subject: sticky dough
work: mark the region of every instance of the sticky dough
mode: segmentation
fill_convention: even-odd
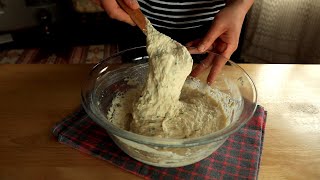
[[[216,131],[226,126],[228,122],[220,103],[222,93],[220,93],[216,90],[203,91],[190,83],[185,83],[188,76],[192,69],[193,61],[191,56],[186,47],[159,32],[148,22],[147,31],[147,50],[149,57],[149,68],[146,81],[144,86],[128,90],[123,94],[116,96],[113,100],[111,108],[108,110],[107,119],[121,128],[141,135],[162,137],[167,138],[186,138],[202,136]]]

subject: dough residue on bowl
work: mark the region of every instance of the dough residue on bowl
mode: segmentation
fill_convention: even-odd
[[[207,88],[200,88],[199,83],[192,79],[186,80],[192,69],[193,61],[191,56],[186,47],[175,41],[153,28],[150,22],[147,22],[147,50],[149,57],[149,68],[145,84],[136,88],[130,89],[124,93],[120,93],[113,99],[112,104],[107,114],[107,119],[120,128],[142,135],[169,138],[189,138],[202,136],[219,130],[227,126],[229,122],[220,100],[230,98],[229,96],[205,85]]]

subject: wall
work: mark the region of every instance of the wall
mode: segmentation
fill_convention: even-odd
[[[241,57],[247,62],[278,63],[320,63],[320,0],[256,0],[249,14],[241,53]]]

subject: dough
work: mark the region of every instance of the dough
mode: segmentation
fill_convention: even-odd
[[[189,83],[185,82],[192,69],[193,61],[191,56],[186,47],[159,32],[148,22],[147,31],[147,50],[149,57],[149,69],[146,82],[143,87],[128,90],[126,93],[116,96],[113,101],[107,115],[108,120],[121,128],[141,135],[162,137],[167,138],[186,138],[202,136],[219,130],[226,126],[228,122],[220,101],[223,94],[216,90],[204,90]]]

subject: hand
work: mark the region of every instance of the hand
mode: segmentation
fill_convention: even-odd
[[[102,8],[106,11],[110,18],[118,20],[129,24],[133,26],[135,26],[135,24],[130,17],[118,4],[116,0],[101,0],[101,4]],[[124,2],[129,7],[133,9],[138,9],[139,7],[137,0],[123,0]]]
[[[192,71],[191,76],[197,76],[202,72],[211,67],[211,69],[207,79],[208,84],[211,84],[214,80],[223,67],[226,62],[231,56],[233,52],[237,49],[242,25],[245,17],[245,15],[249,8],[246,10],[244,10],[240,3],[232,3],[223,9],[216,15],[214,20],[209,30],[203,39],[199,39],[188,43],[187,46],[195,46],[200,53],[209,50],[211,50],[225,57],[224,58],[217,56],[214,58],[207,58],[204,60]]]

